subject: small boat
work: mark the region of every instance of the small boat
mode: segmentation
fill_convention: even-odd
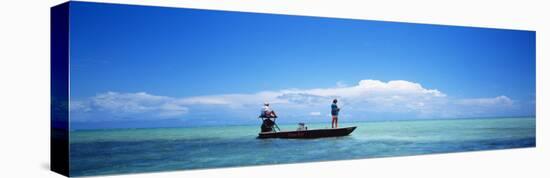
[[[325,129],[314,129],[310,130],[292,131],[269,132],[260,132],[257,138],[263,139],[266,138],[279,138],[302,139],[320,138],[325,137],[333,137],[346,136],[348,135],[356,129],[356,125],[352,127],[337,128]]]

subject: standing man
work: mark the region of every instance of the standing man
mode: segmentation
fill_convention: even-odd
[[[337,99],[334,99],[332,104],[331,107],[332,123],[332,128],[338,128],[338,114],[340,110],[340,109],[337,105]]]

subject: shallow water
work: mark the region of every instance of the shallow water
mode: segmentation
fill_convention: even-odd
[[[304,140],[296,139],[255,139],[259,130],[259,126],[241,126],[186,128],[127,129],[81,131],[71,131],[70,144],[71,176],[80,176],[191,169],[288,163],[381,157],[483,150],[531,147],[536,146],[535,118],[491,118],[489,119],[430,120],[371,122],[341,123],[339,127],[354,126],[359,126],[350,136]],[[327,124],[310,124],[308,129],[326,128]],[[282,130],[293,130],[298,125],[279,125]]]

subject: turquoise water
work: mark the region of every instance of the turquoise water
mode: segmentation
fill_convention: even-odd
[[[241,126],[186,128],[127,129],[82,131],[71,131],[70,144],[70,165],[71,176],[80,176],[192,169],[304,162],[396,156],[498,149],[532,147],[536,146],[535,118],[493,118],[489,119],[433,120],[341,123],[339,127],[354,126],[359,126],[350,136],[304,140],[288,139],[255,139],[259,130],[259,126]],[[325,128],[331,124],[308,124],[309,129],[320,128]],[[279,125],[282,130],[294,130],[298,125]]]

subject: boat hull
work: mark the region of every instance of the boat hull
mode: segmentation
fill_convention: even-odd
[[[271,132],[265,132],[259,133],[258,138],[262,139],[269,138],[278,138],[299,139],[309,139],[316,138],[331,137],[335,137],[346,136],[353,132],[356,128],[355,126],[353,127],[348,127],[332,129],[318,129],[299,131],[293,131]]]

